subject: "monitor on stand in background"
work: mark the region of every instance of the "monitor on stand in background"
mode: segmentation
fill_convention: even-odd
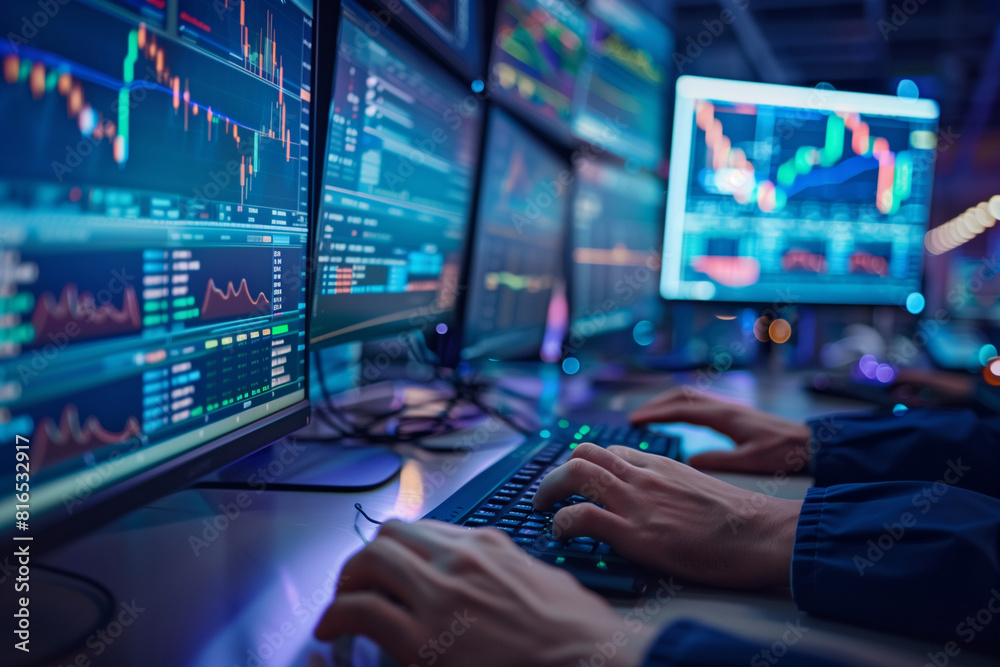
[[[663,302],[658,290],[662,247],[664,192],[661,180],[644,172],[631,174],[619,167],[592,161],[581,161],[576,165],[572,217],[570,327],[567,339],[567,354],[575,355],[608,343],[606,334],[625,331],[637,347],[612,346],[615,354],[620,357],[653,344],[663,311]]]
[[[321,204],[317,212],[316,273],[310,340],[317,347],[388,336],[416,329],[442,329],[451,325],[471,210],[481,128],[479,112],[458,113],[471,91],[437,64],[387,29],[374,38],[365,33],[365,11],[353,2],[344,2],[324,164],[316,166],[322,170]]]
[[[587,42],[589,27],[587,15],[573,3],[566,0],[504,0],[499,3],[490,66],[490,79],[500,96],[524,115],[527,120],[555,138],[566,142],[570,139],[577,82],[587,58]]]
[[[255,1],[221,15],[210,0],[188,0],[180,17],[167,15],[178,7],[136,15],[99,4],[71,3],[26,45],[0,41],[0,118],[8,131],[0,180],[0,433],[12,461],[22,453],[31,505],[17,531],[12,515],[0,530],[4,537],[32,538],[32,550],[59,545],[280,438],[307,423],[305,336],[306,259],[309,249],[309,92],[311,88],[312,12],[289,3]],[[44,637],[44,601],[32,597],[32,644],[59,650],[75,631],[71,623]],[[16,25],[24,5],[4,3],[0,10],[3,25]],[[12,509],[18,501],[12,484],[0,497]],[[41,570],[32,572],[32,591],[43,585]],[[83,622],[87,613],[61,615]],[[268,47],[265,55],[255,48],[261,39]]]
[[[782,300],[805,304],[905,304],[908,296],[921,293],[924,240],[930,209],[938,115],[937,103],[928,100],[689,77],[678,79],[660,293],[667,299],[773,304]]]
[[[563,280],[563,251],[566,238],[565,228],[571,193],[572,174],[566,161],[503,111],[493,107],[490,117],[469,275],[463,334],[463,357],[467,359],[483,358],[510,359],[538,358],[545,335],[550,303],[558,283]]]
[[[630,168],[641,166],[656,171],[663,160],[666,143],[666,113],[672,81],[670,55],[673,51],[673,37],[669,30],[653,16],[628,0],[591,0],[587,5],[590,21],[587,54],[576,86],[572,127],[576,136],[620,156]]]
[[[335,58],[323,151],[317,161],[317,192],[314,289],[311,302],[310,339],[317,373],[313,379],[324,395],[323,417],[344,421],[348,432],[356,433],[355,423],[403,409],[426,396],[440,395],[419,382],[413,383],[405,361],[422,343],[422,334],[443,335],[454,326],[456,304],[461,294],[460,274],[465,261],[483,122],[470,86],[388,27],[371,36],[366,29],[375,18],[355,2],[343,2],[340,7],[340,33]],[[323,359],[322,349],[368,341],[378,349],[371,364],[343,354],[346,368],[360,372],[363,386],[356,392],[357,377],[340,383],[328,382]]]

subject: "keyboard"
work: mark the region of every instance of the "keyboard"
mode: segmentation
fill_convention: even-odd
[[[581,496],[569,497],[548,511],[540,512],[533,508],[532,501],[543,478],[552,470],[569,460],[575,447],[582,442],[592,442],[600,446],[621,445],[658,455],[679,459],[680,439],[676,436],[640,428],[599,425],[572,426],[565,420],[552,427],[542,430],[471,481],[426,516],[471,528],[491,526],[506,532],[518,546],[539,559],[567,570],[589,588],[604,592],[633,594],[642,592],[648,582],[650,574],[616,553],[609,545],[588,537],[561,539],[552,534],[554,512],[571,504],[591,501]]]

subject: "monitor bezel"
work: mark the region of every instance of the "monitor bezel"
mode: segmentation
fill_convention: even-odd
[[[814,110],[834,112],[844,110],[875,115],[901,117],[898,106],[902,99],[894,96],[840,91],[831,89],[793,86],[684,75],[677,79],[675,98],[662,259],[661,263],[660,296],[667,301],[703,303],[721,307],[770,304],[785,298],[776,292],[774,299],[761,299],[757,294],[741,300],[684,298],[676,295],[676,286],[680,285],[681,260],[679,250],[683,244],[685,212],[693,132],[691,120],[694,116],[694,102],[699,99],[736,103],[761,104],[764,99],[769,106],[801,107]],[[933,99],[905,99],[910,106],[905,117],[937,122],[940,115],[939,106]],[[905,306],[905,295],[902,302],[887,296],[883,299],[857,300],[839,299],[823,301],[800,301],[796,305],[836,306],[841,305],[884,306]],[[924,290],[924,256],[922,252],[918,290]]]

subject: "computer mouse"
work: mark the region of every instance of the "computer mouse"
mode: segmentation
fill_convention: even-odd
[[[402,667],[399,663],[381,649],[375,642],[364,636],[344,636],[335,640],[333,645],[334,663],[335,667]]]

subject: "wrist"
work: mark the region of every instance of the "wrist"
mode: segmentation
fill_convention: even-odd
[[[758,538],[760,571],[760,575],[764,586],[790,586],[791,566],[798,520],[803,501],[771,498],[768,509],[761,518],[761,533]]]

